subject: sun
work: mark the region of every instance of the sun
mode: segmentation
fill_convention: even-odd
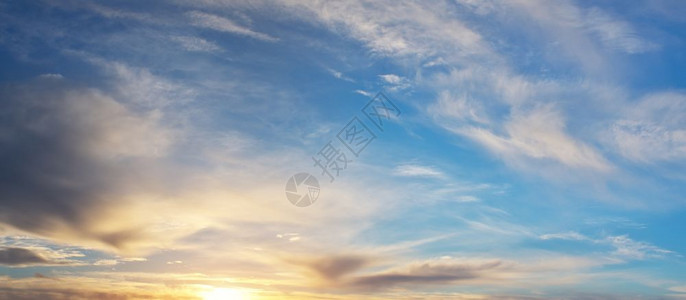
[[[250,296],[248,292],[243,290],[234,289],[228,288],[213,288],[213,289],[202,294],[203,300],[250,300]]]

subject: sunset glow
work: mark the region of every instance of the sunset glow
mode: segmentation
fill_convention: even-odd
[[[247,292],[239,290],[227,288],[214,288],[210,291],[206,292],[202,294],[203,300],[250,300],[249,294]]]
[[[96,0],[0,0],[0,300],[358,300],[362,299],[565,300],[686,300],[686,0],[579,0]]]

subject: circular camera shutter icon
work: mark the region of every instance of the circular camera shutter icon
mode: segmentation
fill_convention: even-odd
[[[287,199],[294,205],[300,207],[306,207],[314,203],[318,198],[320,190],[319,182],[315,177],[308,173],[303,172],[294,175],[288,179],[285,190]]]

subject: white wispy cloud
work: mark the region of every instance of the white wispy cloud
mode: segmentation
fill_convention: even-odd
[[[647,225],[646,224],[637,222],[633,220],[623,217],[595,217],[584,220],[584,224],[595,226],[605,226],[609,225],[611,226],[615,226],[619,228],[646,229]]]
[[[99,260],[93,263],[93,265],[98,266],[113,266],[118,264],[119,263],[117,260],[113,259],[101,259],[103,260]]]
[[[419,55],[423,57],[430,57],[439,52],[445,53],[449,52],[451,57],[471,55],[484,50],[481,36],[469,28],[457,18],[452,18],[449,12],[454,12],[455,8],[449,4],[436,2],[432,3],[381,1],[371,3],[360,1],[330,2],[305,1],[284,1],[283,4],[293,7],[302,12],[302,19],[309,20],[314,13],[314,22],[324,24],[333,30],[337,31],[344,27],[343,33],[363,42],[375,53],[396,57],[402,57],[410,55]]]
[[[408,164],[406,165],[402,165],[398,166],[393,170],[393,174],[398,176],[415,177],[428,177],[441,178],[446,177],[444,173],[432,167],[412,164]]]
[[[180,44],[183,48],[189,51],[204,52],[214,52],[222,49],[217,44],[198,37],[190,36],[174,36],[170,39]]]
[[[598,8],[591,8],[585,13],[584,24],[589,30],[598,36],[604,46],[610,49],[617,50],[631,54],[651,51],[659,48],[657,44],[649,41],[639,36],[639,35],[630,23],[620,20],[610,15]]]
[[[632,24],[619,18],[598,7],[583,8],[570,1],[559,1],[554,3],[543,1],[517,1],[512,3],[515,8],[525,10],[535,21],[546,26],[545,30],[565,38],[560,40],[566,43],[574,41],[589,46],[593,43],[598,43],[600,47],[612,51],[618,51],[633,54],[651,51],[659,48],[657,44],[641,37]],[[593,59],[594,52],[598,50],[591,47],[580,53],[579,58]],[[568,43],[567,47],[574,47]]]
[[[481,201],[478,197],[470,195],[460,195],[462,196],[458,196],[454,199],[458,202],[468,203],[469,202],[477,202]]]
[[[409,88],[411,85],[411,81],[404,77],[394,74],[383,74],[378,76],[389,86],[386,88],[392,91],[401,90]]]
[[[616,248],[613,254],[621,258],[639,260],[661,258],[675,254],[673,251],[663,249],[649,243],[637,241],[633,240],[626,235],[619,236],[611,236],[606,239],[606,241]]]
[[[330,68],[327,68],[327,71],[335,77],[349,82],[355,82],[353,79],[346,76],[341,72]]]
[[[367,91],[361,90],[357,89],[359,90],[355,90],[354,92],[364,96],[370,97],[374,95],[373,93]]]
[[[544,234],[539,236],[540,239],[547,240],[554,239],[571,240],[575,240],[579,241],[584,240],[588,240],[589,238],[577,232],[569,231],[571,232],[562,233],[558,233]]]
[[[118,61],[112,61],[84,53],[73,52],[73,54],[89,62],[102,69],[103,73],[112,77],[111,86],[113,90],[113,96],[123,103],[128,104],[134,104],[150,110],[163,109],[174,105],[191,102],[197,95],[197,91],[182,82],[169,80],[169,79],[155,74],[148,68],[132,66]]]
[[[46,73],[48,74],[43,74],[39,75],[39,78],[51,79],[60,80],[58,79],[63,79],[64,77],[63,75],[54,73]]]
[[[254,31],[248,28],[244,27],[229,19],[219,16],[198,11],[192,11],[187,13],[191,20],[193,25],[224,32],[246,36],[260,40],[271,42],[278,41],[278,38],[276,38],[264,33]]]
[[[406,79],[400,76],[393,74],[384,74],[378,76],[388,83],[396,85],[400,84],[406,80]]]
[[[574,231],[568,231],[570,232],[545,234],[538,237],[543,240],[553,240],[557,239],[562,240],[591,242],[591,243],[611,246],[614,250],[609,254],[616,258],[624,260],[636,260],[657,259],[664,258],[670,255],[677,255],[675,252],[661,248],[649,243],[640,241],[636,241],[632,239],[627,235],[609,236],[602,238],[592,238]]]
[[[635,103],[629,105],[621,110],[621,115],[601,137],[603,142],[611,147],[621,155],[633,161],[645,163],[660,161],[672,161],[686,158],[686,121],[683,117],[686,113],[686,95],[678,92],[664,92],[647,95]]]
[[[570,167],[581,168],[589,168],[601,171],[611,171],[611,165],[597,150],[569,136],[565,131],[564,120],[556,110],[549,106],[542,106],[529,111],[516,113],[511,120],[504,125],[506,135],[498,135],[486,129],[474,127],[456,131],[475,140],[496,154],[504,156],[508,162],[516,164],[519,158],[550,159],[564,164]]]
[[[460,95],[454,95],[449,91],[445,90],[441,92],[436,100],[427,110],[431,114],[435,116],[445,117],[453,119],[453,120],[479,123],[483,124],[487,124],[491,122],[481,102],[464,93]]]
[[[568,167],[607,171],[613,168],[600,152],[582,138],[565,131],[564,108],[548,109],[531,109],[532,104],[539,102],[538,108],[545,107],[543,97],[560,97],[563,93],[556,82],[550,80],[532,81],[511,72],[506,53],[499,53],[490,47],[480,34],[454,17],[456,7],[445,4],[424,5],[417,3],[407,3],[388,5],[377,4],[369,5],[356,1],[341,3],[324,3],[304,1],[284,2],[284,5],[297,7],[296,12],[314,13],[318,21],[325,24],[335,32],[344,28],[343,33],[361,41],[374,52],[395,58],[402,62],[413,63],[419,60],[418,70],[425,64],[432,66],[434,62],[453,67],[449,69],[449,75],[433,75],[412,80],[395,74],[380,74],[380,79],[394,90],[400,90],[417,82],[434,90],[439,96],[436,103],[424,109],[431,115],[439,114],[444,118],[438,122],[454,132],[473,139],[513,165],[523,165],[522,158],[556,162]],[[536,16],[536,20],[543,22],[555,22],[549,12],[554,10],[554,15],[570,13],[569,17],[561,18],[584,24],[583,11],[567,2],[556,5],[537,5],[517,2],[511,5]],[[462,124],[454,124],[455,119],[467,120],[481,125],[504,118],[495,115],[503,110],[508,110],[514,113],[506,124],[491,124],[485,127],[466,127]],[[471,8],[486,13],[492,10],[507,8],[493,5],[487,9],[468,4]],[[575,33],[574,27],[562,23],[558,27],[582,36],[586,33]],[[584,47],[571,43],[570,47]]]

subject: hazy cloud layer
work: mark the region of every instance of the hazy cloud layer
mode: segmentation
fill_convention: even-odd
[[[40,255],[31,251],[31,250],[20,248],[0,248],[0,264],[12,266],[37,265],[49,265],[51,261],[49,261]]]

